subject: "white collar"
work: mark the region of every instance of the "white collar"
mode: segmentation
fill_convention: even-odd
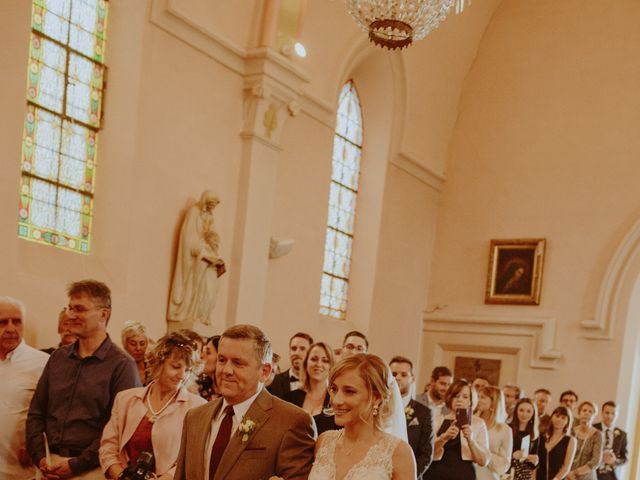
[[[240,403],[236,404],[232,406],[234,412],[234,416],[238,421],[242,421],[247,412],[257,397],[262,391],[263,387],[263,384],[259,384],[259,387],[256,393],[251,397]],[[226,399],[223,398],[223,402],[222,407],[218,415],[218,419],[222,414],[226,408],[229,404]]]
[[[25,350],[27,346],[25,341],[23,337],[19,344],[11,351],[6,354],[4,362],[5,361],[10,361],[17,353],[18,357],[24,349]]]
[[[407,396],[403,396],[402,399],[403,407],[406,408],[409,404],[411,400],[411,395],[405,395]]]

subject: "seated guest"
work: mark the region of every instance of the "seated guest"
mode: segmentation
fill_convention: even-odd
[[[121,334],[122,345],[125,351],[130,354],[135,361],[141,383],[146,386],[151,379],[147,377],[145,357],[149,344],[146,327],[139,322],[131,321],[127,321],[124,325]]]
[[[217,361],[217,353],[220,336],[218,334],[207,339],[205,344],[201,350],[202,371],[198,376],[196,382],[198,388],[198,392],[201,397],[208,401],[219,396],[219,393],[215,384],[215,372]]]
[[[100,445],[99,455],[101,468],[107,478],[117,479],[126,467],[134,464],[143,450],[154,454],[154,472],[160,480],[171,480],[175,471],[175,465],[180,445],[180,441],[177,432],[181,431],[185,414],[191,408],[205,404],[206,400],[187,391],[184,385],[199,355],[194,342],[178,332],[172,332],[161,338],[149,354],[149,369],[151,381],[148,386],[121,391],[115,398],[110,420],[105,426]]]
[[[60,341],[56,347],[52,347],[41,349],[41,351],[50,354],[56,349],[66,345],[72,344],[77,338],[75,335],[71,334],[68,327],[70,322],[66,313],[66,309],[62,309],[58,317],[58,333],[60,337]]]
[[[528,398],[522,398],[516,403],[514,417],[511,426],[513,437],[513,447],[512,460],[513,480],[533,480],[534,471],[539,462],[539,457],[538,453],[542,440],[538,429],[539,419],[536,413],[536,408],[532,400]],[[528,447],[526,451],[523,451],[523,440],[528,436]]]
[[[334,364],[333,350],[325,342],[319,342],[311,345],[303,361],[300,373],[302,387],[291,392],[284,399],[300,407],[312,416],[315,422],[318,434],[328,430],[338,429],[335,423],[334,413],[330,409],[330,399],[328,391],[328,375]]]
[[[540,434],[544,434],[548,427],[551,417],[546,411],[551,401],[551,392],[544,388],[540,388],[535,391],[534,397],[538,415],[539,421],[539,428]]]
[[[513,416],[515,405],[519,399],[520,399],[524,396],[521,388],[516,385],[508,384],[504,385],[502,390],[504,398],[505,405],[507,416],[507,423],[510,423]]]
[[[336,414],[336,423],[344,429],[337,431],[328,431],[319,437],[315,448],[316,457],[308,480],[332,480],[349,478],[353,480],[415,480],[416,474],[414,459],[410,446],[396,436],[384,432],[385,425],[390,419],[394,406],[390,386],[391,381],[388,367],[378,356],[362,353],[348,356],[340,361],[332,371],[330,381],[331,406]]]
[[[0,375],[3,380],[0,414],[0,480],[24,480],[33,478],[36,472],[31,460],[26,452],[24,428],[28,406],[39,378],[49,357],[44,353],[27,345],[23,338],[25,307],[20,300],[2,296],[0,300]]]
[[[577,440],[577,452],[574,458],[571,469],[566,478],[569,480],[596,480],[596,470],[602,461],[603,451],[603,436],[601,431],[592,426],[593,419],[597,413],[597,407],[593,402],[587,401],[582,401],[578,408],[578,425],[573,429],[574,435]]]
[[[432,460],[434,439],[433,424],[430,408],[418,402],[411,398],[411,388],[415,383],[415,379],[412,362],[407,358],[400,356],[395,356],[390,363],[391,371],[399,387],[405,413],[407,426],[408,442],[413,451],[416,462],[418,480],[422,479]]]
[[[627,433],[615,426],[618,413],[618,408],[615,402],[611,401],[603,403],[601,417],[603,422],[593,425],[604,433],[604,439],[603,460],[599,467],[597,472],[598,480],[618,480],[616,469],[627,462]]]
[[[559,403],[565,406],[571,410],[572,414],[576,413],[575,408],[578,402],[578,397],[577,393],[572,390],[568,390],[561,393]]]
[[[441,424],[440,418],[450,412],[445,404],[445,399],[446,393],[453,381],[453,375],[449,368],[442,366],[438,366],[433,369],[427,389],[425,393],[415,396],[417,401],[431,408],[434,424]]]
[[[434,459],[424,478],[428,480],[476,480],[474,465],[485,466],[490,462],[489,440],[485,422],[478,417],[467,414],[468,422],[463,425],[457,424],[456,414],[458,410],[463,410],[468,412],[476,407],[477,403],[476,392],[468,381],[461,379],[453,382],[447,392],[444,402],[451,412],[440,419],[440,423],[435,425],[436,435],[434,453]]]
[[[513,442],[511,429],[505,422],[507,416],[503,398],[503,394],[498,387],[492,386],[483,386],[478,393],[478,401],[476,412],[479,417],[484,420],[488,430],[490,458],[488,465],[484,466],[475,465],[476,473],[477,480],[499,480],[504,473],[509,469],[511,461],[512,447]]]
[[[571,410],[567,407],[561,404],[552,412],[551,419],[548,430],[544,434],[543,441],[539,449],[539,463],[536,472],[536,480],[555,480],[564,479],[570,470],[576,450],[576,439],[570,436],[572,420],[572,415]]]
[[[291,337],[289,341],[289,357],[291,367],[283,372],[275,376],[273,381],[268,389],[270,393],[280,398],[284,399],[288,393],[301,387],[300,377],[301,373],[302,363],[313,341],[312,337],[306,333],[302,332],[298,332]]]
[[[98,449],[103,429],[109,419],[115,395],[122,390],[140,386],[135,364],[131,357],[114,344],[106,333],[106,327],[111,314],[111,297],[109,287],[93,279],[72,283],[68,288],[69,304],[67,310],[70,320],[69,330],[79,338],[75,343],[58,349],[52,353],[39,381],[29,408],[26,427],[27,449],[33,461],[46,478],[64,478],[101,479],[103,475],[99,468]],[[49,462],[42,433],[46,433],[51,454]]]

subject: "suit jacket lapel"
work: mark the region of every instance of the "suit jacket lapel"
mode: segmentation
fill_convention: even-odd
[[[252,439],[264,425],[269,417],[272,406],[272,396],[264,388],[250,407],[243,419],[239,419],[240,422],[246,419],[250,419],[256,423],[256,428],[249,435],[249,439],[245,442],[242,441],[242,436],[239,431],[233,433],[223,455],[215,475],[215,480],[225,479],[238,460],[240,456],[250,443]]]

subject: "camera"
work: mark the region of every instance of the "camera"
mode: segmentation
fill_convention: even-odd
[[[118,476],[118,480],[148,480],[154,478],[154,458],[152,453],[143,450],[136,460],[135,464],[129,466]]]

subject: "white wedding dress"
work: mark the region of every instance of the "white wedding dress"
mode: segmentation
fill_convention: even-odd
[[[352,467],[345,476],[343,480],[391,480],[393,471],[392,458],[394,451],[401,440],[394,436],[386,435],[370,448],[363,459]],[[322,436],[322,445],[318,451],[313,466],[307,480],[336,480],[336,468],[334,458],[337,442],[342,432],[338,430],[326,431]]]

